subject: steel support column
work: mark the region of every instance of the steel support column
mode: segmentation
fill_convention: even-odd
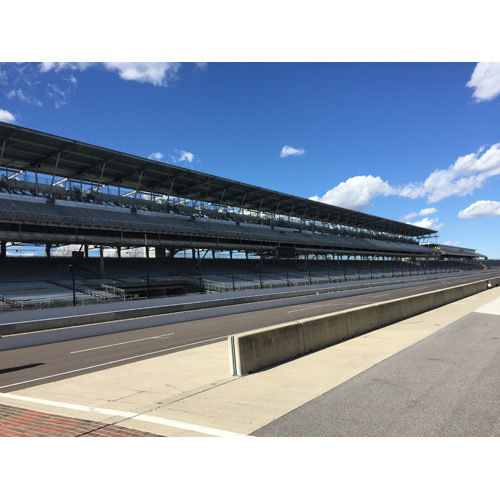
[[[157,246],[156,248],[155,246],[155,257],[158,258],[165,258],[166,256],[166,251],[165,247],[161,246]]]

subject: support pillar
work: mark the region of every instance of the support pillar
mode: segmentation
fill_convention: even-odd
[[[233,257],[232,250],[229,250],[229,258],[232,259]]]
[[[117,257],[120,258],[121,258],[121,247],[117,247],[116,249],[117,253]]]
[[[213,259],[217,258],[215,256],[215,250],[213,249],[211,250],[212,258]]]
[[[145,249],[145,256],[148,260],[150,256],[149,252],[150,248],[151,247],[146,246]]]
[[[102,278],[106,277],[105,276],[104,257],[104,250],[103,245],[100,245],[99,250],[100,268],[100,273]]]
[[[0,245],[0,258],[6,258],[6,242],[4,241],[2,241]]]
[[[192,259],[195,260],[196,260],[196,252],[194,247],[192,250]]]
[[[48,258],[50,258],[50,253],[52,245],[52,244],[49,243],[45,245],[45,256]]]
[[[88,244],[85,244],[84,247],[84,258],[88,258],[89,256],[89,249]]]
[[[155,257],[158,258],[165,258],[166,256],[166,251],[165,247],[157,246],[159,247],[155,247]]]

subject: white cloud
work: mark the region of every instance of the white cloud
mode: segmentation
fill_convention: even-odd
[[[198,68],[201,69],[206,69],[207,65],[207,63],[205,62],[199,62],[195,63]]]
[[[453,241],[449,240],[442,243],[442,245],[456,246],[459,245],[459,241]]]
[[[165,86],[171,81],[176,79],[181,64],[164,62],[158,63],[123,63],[119,62],[99,63],[77,62],[44,62],[42,63],[0,63],[0,85],[7,87],[6,95],[10,98],[17,98],[27,103],[38,106],[46,105],[48,100],[57,108],[67,104],[71,95],[77,90],[78,82],[75,72],[82,72],[90,68],[94,68],[115,73],[122,79],[132,81],[149,83],[156,86]]]
[[[281,151],[280,154],[280,158],[284,158],[290,156],[300,156],[304,154],[305,150],[302,148],[299,149],[286,145],[284,146],[283,146]]]
[[[8,123],[14,123],[15,121],[15,117],[13,114],[6,110],[2,109],[0,109],[0,121],[2,121]]]
[[[165,62],[157,63],[145,63],[141,62],[137,63],[121,62],[111,62],[109,63],[103,63],[105,68],[111,71],[116,71],[122,79],[136,81],[144,83],[150,83],[156,86],[166,86],[168,81],[175,79],[178,71],[180,67],[180,63],[169,63]]]
[[[67,104],[68,100],[68,94],[70,93],[69,89],[67,90],[63,90],[56,85],[57,84],[48,83],[47,86],[48,87],[47,94],[54,102],[54,105],[57,109],[63,105]]]
[[[163,154],[160,152],[154,152],[149,155],[148,158],[151,159],[159,161],[163,158]]]
[[[500,142],[487,149],[483,146],[476,152],[460,157],[446,169],[438,169],[433,172],[422,182],[417,182],[399,186],[392,186],[386,181],[372,175],[352,177],[334,187],[321,196],[314,196],[309,199],[360,210],[366,206],[376,197],[381,195],[386,196],[393,195],[411,199],[426,198],[429,203],[434,203],[453,196],[463,196],[472,194],[475,190],[482,187],[488,178],[500,175]],[[416,217],[432,215],[438,211],[434,208],[431,207],[405,215],[401,220],[409,220]],[[425,218],[424,223],[431,219]]]
[[[170,154],[170,158],[171,162],[175,163],[184,162],[192,163],[194,161],[199,162],[199,159],[191,152],[183,150],[178,150],[176,149],[174,153],[175,154]]]
[[[43,105],[41,101],[33,97],[30,97],[25,94],[22,89],[13,89],[7,93],[7,97],[10,99],[11,98],[16,97],[20,100],[29,104],[32,104],[37,106],[42,107]]]
[[[424,182],[408,184],[397,189],[399,195],[413,199],[425,196],[430,204],[452,196],[463,196],[471,194],[477,189],[483,186],[486,179],[500,174],[500,143],[496,143],[485,151],[482,147],[476,152],[460,157],[450,166],[446,169],[436,170],[430,174]]]
[[[437,213],[437,209],[433,207],[428,207],[430,208],[425,208],[417,212],[414,212],[407,214],[400,219],[403,221],[407,221],[413,218],[420,216],[424,216],[431,215],[435,213]]]
[[[181,150],[180,153],[180,155],[177,161],[183,162],[184,161],[188,161],[186,162],[192,163],[194,159],[194,154],[190,152]]]
[[[39,69],[43,73],[51,71],[71,70],[75,71],[78,70],[82,71],[94,66],[98,65],[109,71],[116,72],[122,79],[144,83],[149,83],[158,86],[166,86],[169,81],[176,79],[178,71],[180,67],[180,63],[163,62],[107,62],[103,63],[69,62],[44,62],[39,65]]]
[[[485,218],[489,217],[500,216],[500,202],[496,201],[486,200],[480,200],[474,203],[473,203],[458,213],[458,218]]]
[[[67,69],[74,70],[78,70],[83,71],[96,63],[80,62],[42,62],[39,67],[40,71],[44,73],[53,70],[57,72]]]
[[[477,102],[492,100],[500,94],[500,63],[496,62],[481,62],[476,65],[468,83],[465,85],[470,88],[474,88],[473,96]]]
[[[375,197],[381,195],[386,196],[395,194],[395,190],[388,183],[377,176],[367,175],[369,176],[358,176],[352,177],[334,187],[328,191],[321,197],[315,196],[311,197],[312,200],[352,209],[360,210],[367,206]]]
[[[409,224],[429,229],[440,230],[444,225],[444,223],[440,223],[438,218],[430,218],[426,216],[431,215],[436,213],[439,211],[434,207],[430,207],[428,208],[424,208],[417,212],[413,212],[408,214],[404,216],[401,220],[405,221]],[[420,220],[412,221],[410,220],[417,217],[425,217]]]
[[[440,229],[444,226],[444,223],[439,223],[439,219],[435,218],[436,219],[431,219],[427,217],[417,221],[410,222],[410,224],[424,228],[429,229],[439,230]]]

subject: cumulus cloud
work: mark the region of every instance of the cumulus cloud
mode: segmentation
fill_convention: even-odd
[[[151,159],[159,161],[163,158],[163,154],[160,152],[154,152],[149,155],[148,158]]]
[[[397,189],[399,196],[413,198],[427,197],[429,203],[437,202],[452,196],[463,196],[472,194],[476,189],[481,188],[487,179],[500,174],[500,142],[492,146],[486,151],[482,147],[476,152],[458,158],[452,165],[445,169],[438,169],[431,173],[424,182],[408,184]]]
[[[303,155],[306,151],[302,148],[299,148],[299,149],[286,145],[282,147],[280,154],[280,158],[284,158],[290,156],[299,156]]]
[[[193,163],[194,161],[199,162],[199,159],[191,152],[183,150],[178,150],[176,149],[173,154],[170,154],[170,160],[174,163],[184,162]]]
[[[403,221],[407,221],[412,219],[416,217],[423,216],[431,215],[435,213],[437,213],[437,209],[433,207],[428,207],[430,208],[425,208],[417,212],[414,212],[404,215],[401,220]]]
[[[496,62],[481,62],[476,65],[468,83],[465,85],[470,88],[474,88],[473,96],[477,102],[492,100],[500,94],[500,63]]]
[[[438,218],[433,219],[426,217],[422,219],[417,221],[410,222],[410,224],[424,228],[429,229],[437,230],[441,229],[444,225],[444,223],[440,223]]]
[[[375,177],[371,175],[351,177],[335,186],[322,196],[314,196],[310,199],[357,210],[361,210],[369,204],[376,196],[396,196],[413,199],[426,198],[429,203],[434,203],[453,196],[464,196],[472,194],[477,189],[482,187],[488,178],[500,175],[500,142],[487,149],[482,147],[474,153],[459,157],[454,163],[447,168],[434,170],[423,182],[416,182],[398,186],[393,186],[379,177]],[[426,217],[438,212],[433,206],[405,215],[402,220],[408,221],[416,217],[425,217],[422,220],[425,225],[430,219]]]
[[[0,121],[2,121],[8,123],[14,123],[15,121],[15,116],[10,112],[6,110],[2,109],[0,109]]]
[[[312,200],[352,209],[356,210],[360,210],[364,208],[376,197],[381,195],[386,196],[395,194],[395,190],[391,187],[387,181],[383,181],[379,176],[375,177],[371,175],[366,176],[358,176],[352,177],[341,183],[328,191],[321,197],[315,196],[311,197]]]
[[[497,216],[500,216],[500,201],[480,200],[474,203],[473,203],[458,213],[458,218],[485,218]]]
[[[428,208],[424,208],[417,212],[413,212],[408,214],[404,216],[401,220],[413,225],[429,229],[439,230],[445,225],[441,221],[440,223],[438,218],[432,218],[426,217],[436,213],[439,211],[434,207],[430,207]],[[417,217],[423,217],[423,219],[411,221]]]
[[[181,150],[180,153],[180,157],[179,155],[178,161],[182,162],[186,161],[190,163],[192,163],[194,159],[194,154],[190,152]]]
[[[116,71],[122,79],[136,81],[144,83],[150,83],[156,86],[166,86],[169,80],[174,80],[180,67],[180,63],[169,63],[165,62],[155,63],[150,62],[142,63],[114,62],[103,63],[105,68],[111,71]]]

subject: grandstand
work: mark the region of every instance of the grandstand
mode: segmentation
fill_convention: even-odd
[[[471,250],[430,243],[436,231],[262,188],[5,123],[0,123],[0,308],[47,304],[51,305],[154,296],[191,291],[217,291],[330,282],[340,280],[419,275],[463,269],[481,269],[477,259],[486,257]],[[13,249],[29,246],[37,256],[15,260],[10,257]],[[140,248],[144,258],[124,258]],[[70,249],[72,256],[59,257],[61,249]]]
[[[466,248],[442,244],[434,243],[427,243],[424,245],[429,248],[439,252],[443,260],[467,261],[473,259],[486,259],[486,256],[477,252],[473,249]]]

